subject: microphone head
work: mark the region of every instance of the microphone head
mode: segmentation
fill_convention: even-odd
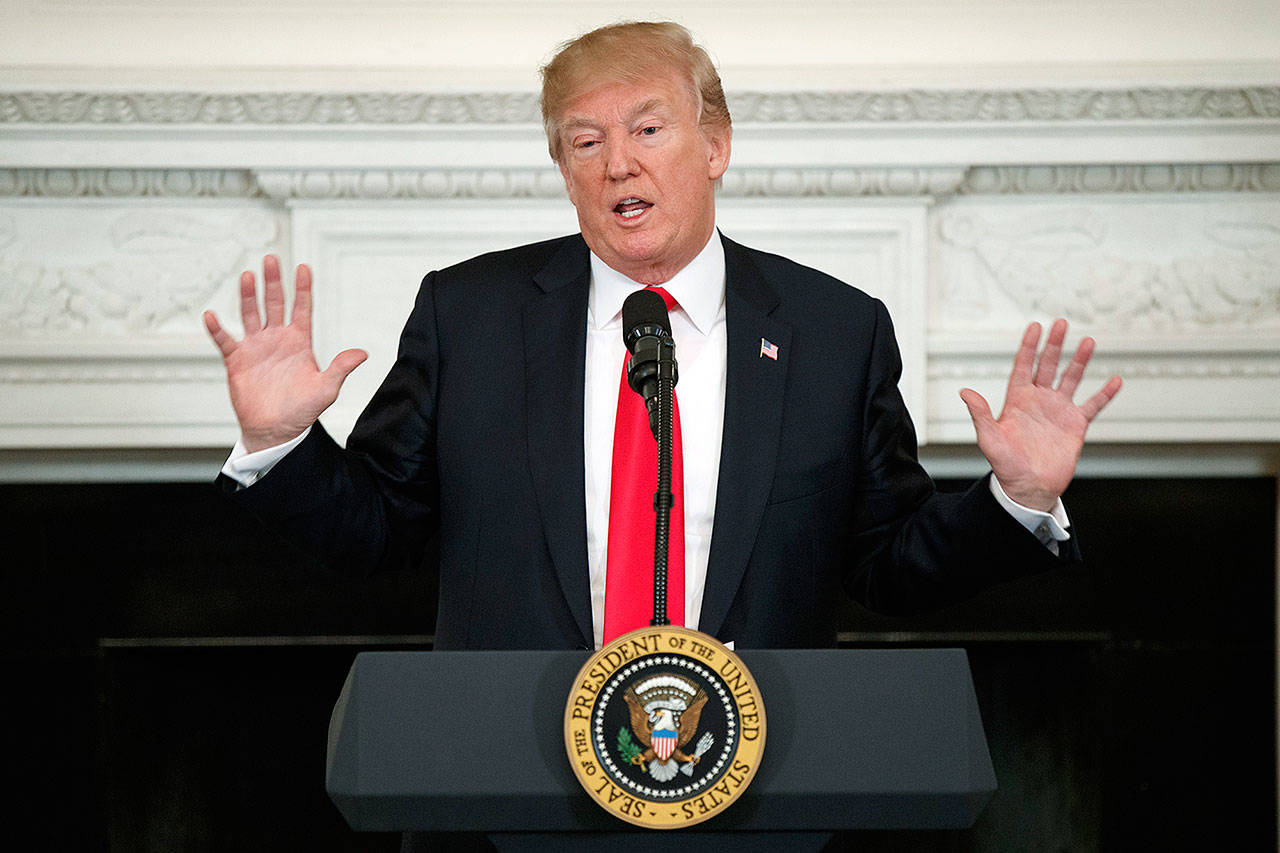
[[[663,298],[656,292],[646,289],[642,289],[633,292],[625,299],[622,310],[624,344],[633,355],[637,341],[644,336],[654,336],[669,339],[671,335],[668,312]]]

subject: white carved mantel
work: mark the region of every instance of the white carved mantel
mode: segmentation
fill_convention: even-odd
[[[1138,460],[1126,447],[1212,445],[1223,459],[1235,458],[1242,443],[1257,450],[1243,469],[1275,469],[1271,446],[1280,441],[1280,85],[1211,87],[730,91],[735,127],[733,163],[720,193],[719,224],[731,237],[814,264],[886,300],[893,312],[906,367],[903,387],[931,459],[970,458],[971,428],[956,391],[968,384],[999,400],[1012,346],[1026,321],[1061,315],[1101,342],[1090,384],[1118,372],[1128,385],[1091,434],[1113,457]],[[325,421],[342,436],[391,361],[398,332],[422,273],[473,254],[573,230],[576,223],[540,136],[535,95],[525,92],[56,90],[0,88],[0,446],[9,479],[96,451],[143,454],[157,448],[179,449],[201,467],[235,438],[220,365],[198,318],[206,307],[233,319],[237,273],[269,250],[315,266],[320,356],[357,344],[372,353]]]
[[[1116,90],[749,92],[732,94],[736,149],[720,202],[720,225],[730,234],[823,267],[890,302],[908,366],[903,386],[927,443],[966,443],[971,433],[954,391],[969,383],[998,397],[1010,346],[1025,320],[1063,314],[1102,341],[1096,374],[1120,372],[1130,384],[1093,433],[1105,442],[1275,442],[1280,432],[1280,87]],[[205,306],[233,315],[236,273],[269,248],[317,267],[322,354],[359,344],[373,353],[330,418],[342,434],[390,361],[397,330],[422,272],[479,252],[573,229],[573,217],[538,135],[535,97],[527,93],[174,92],[13,91],[0,93],[0,347],[0,445],[11,448],[218,447],[234,436],[218,363],[197,319]]]

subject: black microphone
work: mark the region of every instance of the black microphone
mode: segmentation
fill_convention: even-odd
[[[663,297],[651,290],[643,289],[632,292],[623,303],[623,342],[632,355],[628,363],[628,382],[631,388],[644,397],[652,431],[657,436],[659,379],[670,379],[673,389],[678,379],[678,370],[674,355],[674,341],[671,335],[668,312]]]

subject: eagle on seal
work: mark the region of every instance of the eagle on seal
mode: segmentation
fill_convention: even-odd
[[[679,762],[696,765],[701,753],[691,755],[682,751],[697,732],[701,712],[709,697],[701,687],[685,707],[656,707],[649,712],[633,687],[628,687],[624,695],[630,714],[630,725],[641,745],[645,747],[644,751],[632,757],[631,761],[660,781],[667,781],[676,776]]]

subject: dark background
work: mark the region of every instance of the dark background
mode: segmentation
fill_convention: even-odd
[[[435,594],[427,571],[353,580],[328,573],[242,515],[211,484],[0,485],[0,534],[5,542],[0,594],[4,681],[0,734],[7,779],[18,781],[5,832],[36,838],[22,850],[398,850],[398,836],[352,834],[322,790],[327,719],[354,654],[373,648],[430,648]],[[852,843],[863,850],[995,850],[1276,849],[1275,601],[1276,481],[1270,478],[1229,479],[1077,480],[1066,497],[1087,561],[1085,567],[1024,579],[947,610],[911,619],[882,618],[849,604],[843,619],[842,646],[961,646],[968,650],[1000,790],[973,829],[953,833],[864,833]]]

